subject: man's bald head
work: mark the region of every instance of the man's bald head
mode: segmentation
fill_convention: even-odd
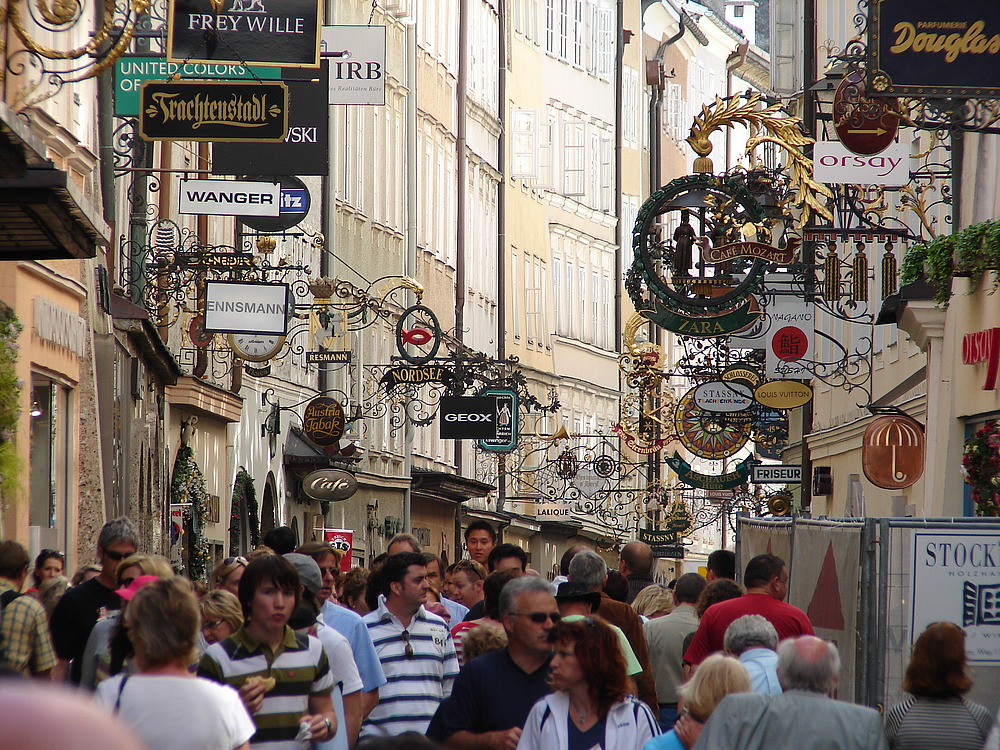
[[[832,693],[838,681],[840,666],[839,653],[833,643],[813,636],[802,636],[783,640],[778,647],[778,676],[783,690],[802,690],[826,695]]]
[[[50,750],[55,747],[64,750],[92,750],[97,747],[106,750],[143,750],[143,745],[121,721],[91,700],[78,693],[50,684],[43,687],[26,680],[10,679],[0,681],[0,734],[4,739],[3,746],[20,750]]]
[[[650,546],[644,542],[638,541],[631,541],[622,548],[620,555],[619,571],[625,575],[648,576],[653,568],[654,560]]]

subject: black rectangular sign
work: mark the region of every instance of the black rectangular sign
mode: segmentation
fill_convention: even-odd
[[[139,121],[141,136],[146,140],[231,141],[283,141],[287,133],[288,103],[288,88],[281,82],[162,82],[148,81],[142,86]]]
[[[639,540],[650,545],[675,545],[679,543],[676,532],[644,529],[639,529]]]
[[[320,0],[171,0],[168,9],[167,58],[172,61],[193,62],[225,62],[274,66],[319,67],[321,12]]]
[[[314,80],[290,80],[286,82],[289,94],[288,133],[282,142],[270,144],[232,143],[218,143],[213,148],[212,174],[217,175],[260,175],[277,176],[300,175],[325,175],[329,173],[329,108],[327,104],[328,72],[326,60],[322,71],[312,71]]]
[[[947,97],[993,97],[1000,91],[1000,17],[996,0],[966,0],[960,3],[944,3],[939,0],[881,0],[870,3],[869,94]]]
[[[497,434],[497,399],[493,397],[445,397],[441,398],[439,413],[440,435],[441,439],[495,439]]]

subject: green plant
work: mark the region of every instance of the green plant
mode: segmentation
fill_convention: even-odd
[[[17,340],[23,328],[12,308],[0,301],[0,501],[6,504],[16,499],[21,487],[22,462],[14,439],[21,413],[20,402],[23,383],[17,376],[16,368],[19,351]]]
[[[951,292],[950,279],[960,271],[971,278],[971,290],[977,289],[984,273],[1000,270],[1000,220],[993,220],[966,227],[955,234],[938,236],[929,242],[915,245],[908,250],[903,259],[900,278],[902,283],[907,284],[923,279],[936,286],[935,301],[947,306]],[[1000,280],[994,279],[992,292],[996,290]]]
[[[190,529],[190,537],[188,541],[188,577],[193,580],[204,580],[210,558],[208,544],[204,537],[204,527],[208,517],[207,496],[204,477],[194,458],[193,450],[188,444],[182,443],[174,463],[170,492],[171,504],[181,504],[186,506],[184,514],[185,525]]]
[[[972,486],[971,494],[976,507],[976,516],[1000,516],[1000,424],[995,420],[990,420],[966,440],[962,463],[965,474],[965,481]]]
[[[259,529],[258,508],[253,479],[244,468],[240,467],[235,479],[233,489],[229,533],[230,555],[240,555],[241,547],[241,520],[244,514],[248,516],[249,542],[250,549],[256,547],[259,541]]]

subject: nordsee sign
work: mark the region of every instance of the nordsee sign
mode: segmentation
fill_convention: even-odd
[[[180,187],[179,214],[233,216],[260,216],[277,217],[280,211],[281,189],[279,183],[217,180],[181,180]]]
[[[205,285],[205,316],[204,331],[211,333],[249,333],[286,336],[291,304],[288,285],[270,283],[207,281]]]
[[[873,155],[861,155],[850,151],[838,141],[817,141],[814,147],[814,178],[819,182],[827,184],[846,184],[900,186],[908,184],[910,180],[909,165],[910,147],[908,143],[892,143],[883,151]]]

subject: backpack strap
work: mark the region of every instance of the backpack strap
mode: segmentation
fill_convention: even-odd
[[[114,712],[117,713],[119,712],[122,698],[123,691],[126,683],[131,675],[129,674],[125,674],[120,682],[114,707]]]
[[[21,593],[13,589],[9,589],[0,594],[0,612],[10,603],[22,595]]]

